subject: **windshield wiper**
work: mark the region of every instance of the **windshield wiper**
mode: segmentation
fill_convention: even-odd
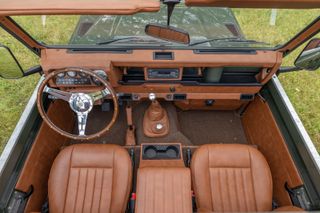
[[[235,42],[251,43],[260,44],[268,44],[264,42],[261,42],[253,40],[248,40],[237,37],[227,37],[225,38],[218,38],[208,39],[196,42],[189,44],[189,46],[193,46],[205,43],[212,42],[220,41]]]
[[[120,41],[125,40],[133,41],[138,42],[145,42],[162,43],[169,43],[171,42],[163,41],[147,39],[142,37],[134,36],[130,36],[128,37],[124,37],[112,39],[107,41],[101,42],[96,43],[96,45],[104,45]]]
[[[105,41],[96,43],[96,45],[103,45],[112,43],[123,40],[140,39],[138,38],[140,37],[136,37],[131,36],[127,37],[124,37],[112,39]]]

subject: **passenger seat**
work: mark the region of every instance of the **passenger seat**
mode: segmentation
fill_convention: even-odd
[[[195,193],[198,212],[239,212],[272,211],[272,178],[269,166],[263,155],[255,148],[249,145],[231,144],[211,144],[201,146],[194,154],[192,159],[191,166],[193,188]],[[302,209],[292,206],[275,209],[278,211],[302,211]]]

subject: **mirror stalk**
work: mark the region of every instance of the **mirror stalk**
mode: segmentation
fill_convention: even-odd
[[[280,67],[278,71],[278,74],[286,73],[291,72],[299,71],[304,70],[298,67],[292,66],[289,67]]]
[[[163,3],[167,5],[167,25],[169,28],[170,24],[171,16],[175,7],[176,4],[180,3],[180,0],[164,0]]]
[[[41,66],[39,65],[32,67],[25,71],[23,76],[25,77],[26,76],[33,75],[31,74],[39,73],[41,74],[43,70]]]

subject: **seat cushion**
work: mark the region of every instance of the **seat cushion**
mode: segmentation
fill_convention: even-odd
[[[191,179],[190,169],[182,167],[146,167],[142,168],[139,168],[138,173],[137,180],[136,203],[136,213],[160,213],[167,212],[165,213],[181,212],[185,213],[192,212],[192,202]]]
[[[48,192],[50,212],[125,212],[130,191],[132,171],[131,160],[126,150],[117,145],[97,144],[80,144],[67,147],[61,151],[55,160],[51,169],[48,185]]]
[[[255,148],[247,145],[233,144],[212,144],[202,146],[194,153],[191,164],[193,184],[198,209],[203,212],[208,211],[226,212],[239,211],[272,211],[272,179],[269,167],[263,155]]]

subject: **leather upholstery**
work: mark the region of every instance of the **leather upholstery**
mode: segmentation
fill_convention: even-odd
[[[298,207],[294,206],[283,206],[281,207],[280,207],[276,209],[275,209],[272,211],[279,212],[291,212],[304,211],[304,210]]]
[[[190,169],[183,167],[147,167],[138,169],[136,200],[136,213],[160,213],[164,212],[169,213],[174,212],[178,213],[183,212],[183,213],[192,212],[191,178]]]
[[[286,182],[290,188],[295,188],[304,184],[299,172],[294,162],[288,149],[288,147],[284,137],[278,126],[274,116],[267,102],[263,101],[261,98],[257,98],[252,102],[250,103],[242,119],[243,128],[249,144],[256,145],[267,160],[273,177],[273,199],[281,206],[288,206],[292,204],[291,199],[287,191],[284,186]]]
[[[126,150],[117,145],[97,144],[79,144],[70,146],[61,151],[55,160],[51,170],[48,185],[49,207],[51,213],[60,212],[123,212],[125,211],[130,192],[132,171],[131,162],[130,158]]]
[[[197,205],[199,212],[208,211],[224,212],[243,211],[272,211],[272,179],[269,167],[263,155],[256,149],[248,145],[232,144],[213,144],[201,146],[193,155],[191,166],[193,184]]]

